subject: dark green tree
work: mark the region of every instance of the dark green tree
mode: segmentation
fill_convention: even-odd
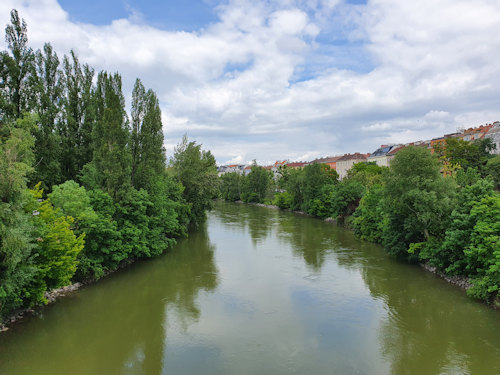
[[[303,170],[304,175],[303,182],[303,210],[309,213],[314,214],[313,210],[317,209],[317,201],[315,204],[315,200],[319,199],[322,191],[324,190],[326,185],[333,185],[337,183],[338,179],[338,175],[336,171],[332,169],[326,164],[314,163],[306,166]]]
[[[151,90],[146,91],[138,78],[137,78],[132,95],[132,122],[131,143],[132,165],[132,183],[134,187],[138,189],[143,188],[151,192],[151,186],[154,182],[156,176],[160,175],[165,173],[166,163],[165,149],[163,145],[164,139],[159,102],[155,93]]]
[[[392,162],[390,169],[386,177],[385,189],[384,208],[387,214],[387,223],[384,242],[385,249],[392,255],[407,259],[409,244],[427,241],[432,237],[442,237],[449,223],[451,212],[454,206],[455,184],[453,178],[444,178],[440,173],[441,166],[436,157],[426,149],[412,146],[399,151]]]
[[[492,156],[490,153],[494,146],[490,138],[476,140],[472,142],[468,142],[461,139],[451,138],[446,139],[446,146],[437,151],[441,153],[441,159],[445,161],[450,166],[454,167],[458,166],[463,169],[474,168],[482,172],[487,162]]]
[[[384,189],[383,185],[373,185],[360,200],[360,203],[354,214],[353,225],[354,231],[360,238],[377,243],[382,243],[383,238],[383,234],[385,231],[384,227],[386,223],[386,215],[384,210],[383,201]]]
[[[244,182],[241,197],[243,201],[248,202],[263,203],[273,185],[273,176],[272,172],[267,170],[262,167],[258,166],[255,161],[254,161],[249,174],[244,178]]]
[[[492,179],[494,183],[497,190],[500,190],[500,155],[498,155],[488,160],[487,165],[486,163],[485,171],[487,175],[491,176]]]
[[[98,76],[97,87],[98,104],[97,109],[98,119],[93,134],[94,153],[91,165],[87,164],[84,173],[84,180],[96,179],[95,183],[115,199],[119,190],[127,190],[131,185],[131,157],[128,145],[130,136],[127,116],[125,111],[121,83],[121,77],[117,74],[111,75],[102,71]]]
[[[33,70],[34,54],[32,49],[28,46],[27,27],[26,23],[24,19],[20,19],[17,10],[11,10],[11,23],[5,29],[6,35],[5,39],[10,53],[4,50],[0,54],[0,123],[5,122],[9,119],[14,119],[20,117],[24,111],[29,110],[29,106],[31,91],[29,83],[30,74]]]
[[[173,173],[184,186],[183,197],[190,207],[190,211],[189,215],[190,223],[197,225],[205,219],[206,215],[205,211],[211,208],[213,203],[213,199],[217,197],[219,189],[217,172],[215,159],[210,151],[201,150],[201,145],[197,145],[195,141],[189,142],[187,136],[184,136],[182,142],[175,148],[175,152],[171,162]]]
[[[469,261],[466,257],[465,252],[470,245],[472,233],[477,223],[477,216],[470,215],[472,210],[476,205],[485,198],[493,196],[494,193],[491,181],[480,179],[476,171],[476,181],[459,189],[456,205],[450,217],[451,221],[449,225],[446,229],[445,237],[443,242],[434,246],[426,246],[420,255],[421,259],[428,261],[433,265],[451,275],[462,275],[472,273],[466,269],[469,267]],[[469,169],[468,174],[473,170]],[[464,180],[463,176],[460,180]]]
[[[220,189],[222,198],[229,201],[235,201],[240,200],[244,181],[244,177],[238,173],[233,172],[231,173],[226,173],[220,176]]]
[[[37,274],[37,270],[33,263],[32,254],[34,238],[33,234],[34,228],[31,219],[33,213],[24,209],[30,198],[26,188],[27,176],[32,170],[34,140],[31,133],[35,121],[28,116],[14,123],[3,124],[8,131],[8,135],[0,138],[0,321],[11,311],[27,303],[33,303],[41,298],[43,291],[29,288]]]
[[[32,97],[32,107],[38,115],[38,126],[35,132],[35,159],[36,167],[35,172],[31,177],[32,184],[42,180],[45,188],[47,188],[62,181],[61,164],[60,165],[61,157],[60,137],[57,131],[56,124],[60,119],[61,109],[62,93],[63,89],[61,79],[61,74],[58,69],[59,65],[59,59],[50,44],[45,44],[43,51],[37,50],[35,57],[34,73],[31,76],[31,84],[34,94]]]

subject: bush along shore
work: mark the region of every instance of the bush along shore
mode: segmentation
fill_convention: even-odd
[[[137,79],[133,89],[130,115],[126,112],[121,77],[118,73],[96,72],[91,66],[81,63],[74,51],[60,60],[48,42],[41,50],[33,51],[28,44],[27,25],[13,9],[10,23],[5,30],[8,49],[0,52],[1,75],[0,96],[0,325],[14,320],[28,311],[76,288],[83,283],[92,282],[138,259],[150,258],[163,253],[176,242],[176,238],[186,235],[189,226],[197,226],[205,217],[205,213],[218,193],[218,181],[215,160],[211,153],[184,137],[170,161],[166,160],[160,108],[157,96]]]
[[[282,166],[274,173],[254,164],[248,174],[228,173],[220,175],[220,195],[224,200],[269,204],[294,211],[301,211],[319,218],[330,218],[350,229],[360,238],[382,245],[387,253],[402,261],[420,264],[425,269],[464,289],[470,297],[480,300],[496,308],[500,307],[500,158],[490,153],[494,146],[489,139],[482,139],[472,142],[454,139],[447,139],[445,146],[431,151],[426,148],[411,146],[402,149],[396,154],[389,168],[381,167],[373,163],[357,163],[349,171],[347,177],[339,181],[337,173],[326,164],[310,164],[300,169]]]

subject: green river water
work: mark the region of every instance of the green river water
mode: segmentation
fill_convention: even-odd
[[[233,204],[217,203],[205,226],[180,242],[166,254],[153,260],[139,262],[44,308],[37,316],[28,317],[0,336],[0,374],[260,374],[500,374],[500,313],[467,298],[464,292],[416,266],[400,263],[389,258],[379,246],[356,239],[352,233],[320,220],[267,208]]]

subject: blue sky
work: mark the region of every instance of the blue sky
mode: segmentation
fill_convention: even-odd
[[[199,29],[210,23],[218,21],[214,9],[216,2],[210,0],[202,1],[146,0],[112,0],[100,1],[92,0],[86,1],[64,0],[60,0],[59,3],[64,10],[68,13],[71,20],[78,22],[88,23],[98,25],[106,25],[119,18],[126,18],[134,14],[143,18],[142,22],[166,30],[173,30],[194,31]]]
[[[125,98],[129,101],[134,80],[138,77],[159,95],[163,118],[166,148],[170,155],[184,133],[213,152],[219,163],[247,163],[254,159],[266,164],[279,159],[306,160],[349,152],[373,152],[380,144],[401,143],[433,138],[454,131],[460,127],[471,127],[499,120],[500,74],[500,3],[496,0],[421,0],[417,2],[397,0],[201,0],[194,1],[112,0],[108,1],[32,0],[3,0],[0,4],[0,23],[8,24],[10,10],[15,7],[28,24],[29,42],[34,49],[40,48],[49,41],[61,57],[73,48],[81,60],[100,70],[122,73]]]

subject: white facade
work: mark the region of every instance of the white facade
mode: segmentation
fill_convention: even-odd
[[[500,155],[500,122],[496,121],[498,122],[493,123],[493,126],[488,132],[485,136],[485,138],[490,138],[495,145],[496,145],[496,149],[492,150],[491,153],[498,155]]]
[[[359,157],[357,157],[353,155],[348,155],[350,156],[344,156],[337,160],[336,165],[336,170],[339,176],[340,181],[341,180],[347,176],[347,172],[351,169],[354,164],[367,161],[366,157],[359,155]]]

